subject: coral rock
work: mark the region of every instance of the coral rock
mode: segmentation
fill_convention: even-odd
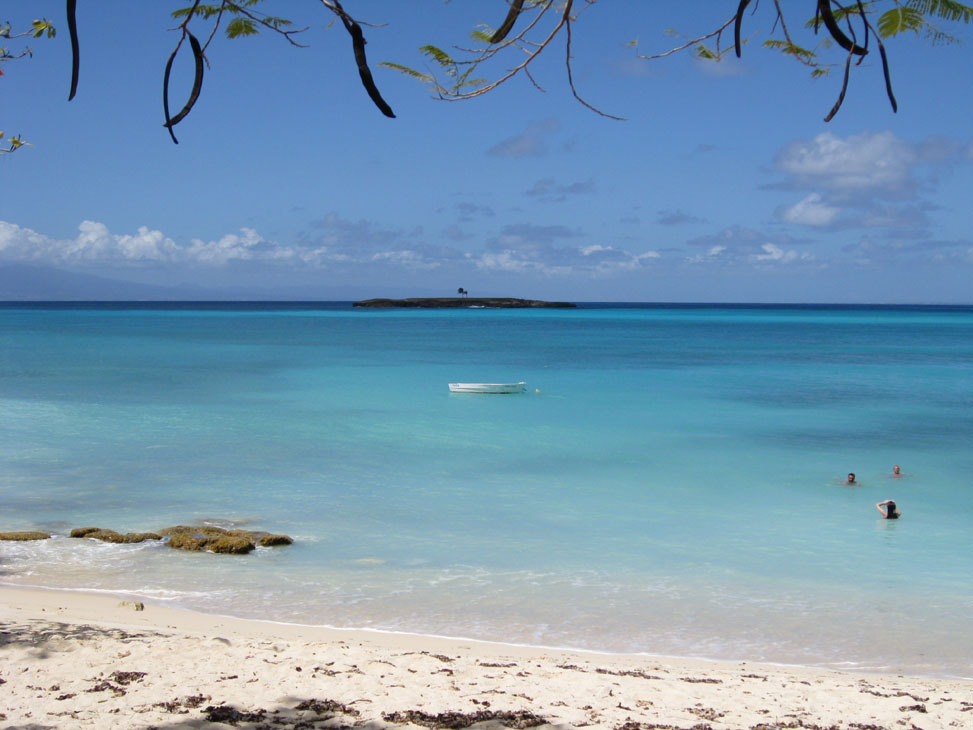
[[[168,544],[171,548],[194,551],[198,551],[203,549],[202,541],[190,534],[182,532],[172,534]]]
[[[254,542],[247,537],[236,535],[220,535],[222,536],[210,538],[204,541],[205,548],[217,553],[244,554],[251,552],[255,547]]]
[[[128,533],[122,534],[110,529],[94,528],[76,528],[70,532],[71,537],[86,537],[116,544],[138,543],[148,540],[161,540],[160,534],[150,532],[142,533]]]
[[[49,539],[51,535],[47,533],[38,531],[16,531],[14,532],[0,532],[0,540],[17,541],[25,541]]]
[[[284,545],[290,545],[294,542],[292,538],[286,535],[270,534],[260,537],[258,543],[259,545],[265,547],[270,547]]]

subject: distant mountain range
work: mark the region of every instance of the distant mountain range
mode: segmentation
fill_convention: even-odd
[[[353,301],[378,294],[393,297],[423,295],[436,296],[436,291],[418,291],[396,286],[353,285],[333,286],[325,284],[266,287],[248,286],[217,286],[207,287],[190,284],[159,285],[135,282],[27,264],[0,264],[0,301]]]
[[[192,287],[146,285],[87,274],[63,271],[58,269],[20,264],[0,265],[0,301],[69,301],[181,299],[185,300],[226,298],[215,293]]]

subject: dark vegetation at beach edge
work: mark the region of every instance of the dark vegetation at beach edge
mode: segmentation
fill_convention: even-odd
[[[511,308],[575,308],[576,304],[568,302],[553,302],[515,298],[461,297],[416,298],[394,299],[381,298],[371,299],[354,302],[353,307],[374,308],[390,308],[394,307],[407,308]]]

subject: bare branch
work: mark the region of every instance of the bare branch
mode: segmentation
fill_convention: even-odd
[[[718,38],[729,25],[735,22],[736,15],[732,16],[717,29],[709,33],[693,39],[680,46],[671,49],[665,52],[648,56],[636,53],[637,58],[645,60],[653,60],[669,56],[684,50],[690,47],[695,46],[704,41],[714,37]]]
[[[527,50],[520,45],[526,35],[540,20],[547,11],[551,9],[552,1],[550,0],[539,7],[538,15],[530,24],[515,37],[500,44],[480,52],[481,57],[471,62],[458,62],[458,65],[464,63],[475,66],[492,57],[501,50],[512,45],[516,45],[528,55],[521,63],[509,70],[494,82],[469,92],[450,91],[440,86],[438,92],[440,98],[451,101],[471,99],[488,93],[520,73],[526,71],[531,62],[539,56],[550,44],[566,24],[568,16],[573,0],[567,0],[566,9],[551,32],[531,50]]]
[[[564,22],[566,29],[566,68],[569,85],[575,99],[587,108],[602,116],[624,122],[625,118],[609,114],[595,107],[582,98],[577,91],[573,79],[571,60],[571,20],[568,13],[569,13],[571,2],[569,1],[565,10],[564,17]]]

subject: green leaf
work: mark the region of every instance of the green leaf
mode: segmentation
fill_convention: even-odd
[[[458,90],[467,87],[478,87],[482,86],[487,83],[486,79],[480,78],[476,78],[457,83],[455,87]]]
[[[956,22],[961,21],[965,23],[973,22],[973,7],[951,0],[909,0],[905,3],[908,9],[914,10],[924,16],[934,16],[946,20]]]
[[[800,58],[806,61],[812,61],[816,55],[813,51],[806,49],[786,40],[780,40],[772,39],[764,42],[763,46],[767,48],[778,50],[785,54]]]
[[[434,79],[429,75],[408,67],[398,64],[390,62],[381,62],[377,65],[390,68],[398,71],[402,73],[425,83],[433,83]]]
[[[284,27],[293,25],[292,21],[284,18],[272,16],[265,16],[262,20],[263,23],[278,30]]]
[[[49,38],[56,36],[56,30],[52,24],[46,20],[32,20],[32,37],[38,38],[45,34]]]
[[[431,45],[425,45],[420,47],[420,51],[438,62],[441,66],[446,67],[455,66],[455,62],[449,55],[439,48]]]
[[[700,45],[696,47],[696,53],[697,57],[708,60],[718,60],[718,56],[711,51],[704,45]]]
[[[489,45],[491,43],[492,33],[488,33],[482,30],[475,30],[470,33],[471,39],[477,42]]]
[[[958,38],[930,26],[926,30],[926,34],[930,41],[934,45],[945,45],[962,42],[959,38]]]
[[[888,10],[879,17],[878,26],[880,34],[884,37],[891,37],[907,31],[919,32],[926,22],[922,13],[917,9],[899,6]]]
[[[237,38],[243,36],[259,34],[259,30],[254,21],[248,18],[236,17],[227,24],[226,31],[227,38]]]
[[[172,12],[171,16],[177,19],[186,17],[192,14],[203,18],[208,19],[218,14],[222,10],[222,5],[201,5],[195,6],[195,10],[191,7],[179,9]]]

